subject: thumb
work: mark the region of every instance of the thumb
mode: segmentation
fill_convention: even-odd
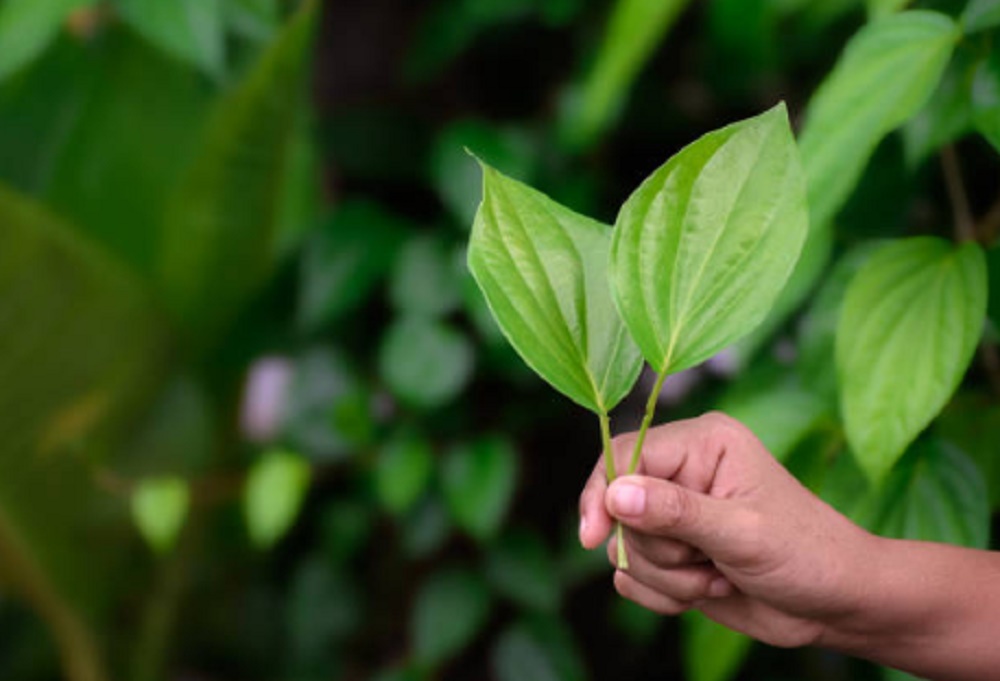
[[[678,540],[698,548],[710,558],[723,561],[738,560],[753,536],[750,515],[738,501],[714,497],[696,492],[671,482],[651,477],[633,475],[621,477],[611,484],[606,495],[606,506],[610,514],[628,527],[641,533]]]

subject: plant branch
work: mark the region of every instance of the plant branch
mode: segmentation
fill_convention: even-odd
[[[599,417],[602,441],[603,452],[608,482],[614,481],[617,477],[616,467],[612,449],[610,434],[610,425],[608,413],[600,413]]]
[[[647,401],[644,416],[638,434],[628,470],[628,474],[632,474],[636,471],[640,459],[645,437],[654,417],[656,405],[665,379],[667,375],[667,371],[665,367],[658,375]]]
[[[958,241],[976,241],[976,230],[969,202],[965,192],[961,169],[953,145],[946,145],[941,150],[941,161],[945,182],[952,208],[955,234]]]

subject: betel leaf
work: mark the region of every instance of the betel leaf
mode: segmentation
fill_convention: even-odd
[[[448,246],[443,240],[430,235],[420,235],[412,238],[403,246],[394,265],[389,290],[390,301],[398,312],[430,318],[441,317],[451,312],[460,305],[460,271]]]
[[[866,4],[869,16],[873,19],[879,19],[900,11],[911,1],[909,0],[867,0]]]
[[[201,68],[206,73],[217,78],[223,75],[225,64],[225,32],[223,0],[176,0],[169,2],[158,0],[117,0],[116,6],[125,22],[148,41],[171,56]]]
[[[970,0],[961,18],[961,22],[966,33],[973,33],[990,29],[1000,25],[1000,4],[993,0]]]
[[[298,514],[305,497],[311,476],[309,465],[301,456],[290,452],[277,450],[266,453],[254,463],[249,472],[245,484],[243,498],[243,508],[248,531],[252,541],[258,547],[269,548],[289,530]]]
[[[919,441],[902,459],[889,475],[882,490],[864,500],[856,514],[859,521],[874,532],[889,537],[950,543],[985,549],[989,540],[990,508],[986,485],[981,472],[967,455],[957,448],[934,439]]]
[[[866,474],[875,482],[881,481],[906,448],[938,413],[959,384],[980,337],[986,312],[987,274],[981,247],[970,242],[956,247],[938,238],[918,237],[889,243],[871,255],[847,288],[837,329],[836,358],[841,403],[848,440]]]
[[[425,409],[437,408],[456,398],[471,378],[475,363],[474,346],[463,333],[442,322],[413,315],[403,315],[386,330],[378,355],[379,374],[393,394],[406,404]]]
[[[504,334],[528,365],[550,384],[571,399],[597,414],[607,413],[632,389],[641,368],[641,357],[614,308],[606,274],[611,237],[609,228],[563,207],[547,197],[483,164],[484,184],[482,202],[474,224],[468,254],[468,265]]]
[[[642,183],[621,209],[613,237],[610,272],[615,301],[629,331],[652,366],[658,373],[673,373],[697,364],[753,330],[763,319],[791,274],[808,229],[805,181],[783,103],[765,113],[709,133],[680,151]]]
[[[182,527],[188,510],[189,490],[186,481],[175,476],[142,480],[133,492],[131,500],[131,510],[133,519],[142,536],[157,553],[165,553],[173,546]]]
[[[684,661],[687,677],[693,681],[728,681],[734,678],[742,665],[753,642],[749,637],[729,629],[709,619],[700,612],[693,611],[684,615],[683,624]]]
[[[477,636],[488,618],[490,606],[490,596],[486,585],[480,576],[468,570],[455,568],[445,568],[431,576],[418,592],[410,623],[410,635],[415,659],[422,664],[436,666],[457,653]]]
[[[159,279],[168,307],[192,337],[197,350],[210,345],[245,304],[270,270],[281,206],[285,160],[295,135],[295,122],[301,99],[308,48],[318,3],[306,1],[232,93],[219,102],[206,127],[195,158],[167,209],[158,265]]]
[[[457,446],[446,455],[442,462],[441,479],[443,495],[452,517],[459,526],[475,538],[482,540],[490,539],[497,533],[510,505],[516,485],[517,469],[517,455],[509,442],[498,437],[485,437],[470,444]]]
[[[907,11],[867,24],[851,39],[833,70],[821,85],[810,102],[800,140],[801,155],[809,180],[810,218],[815,228],[829,221],[850,195],[878,142],[922,107],[935,89],[960,34],[954,22],[945,15],[929,11]]]
[[[69,13],[76,8],[85,4],[88,0],[6,0],[0,7],[0,44],[3,48],[0,52],[0,81],[29,64],[42,53],[56,37],[63,22]]]
[[[375,486],[377,496],[382,506],[392,513],[399,515],[408,512],[424,493],[428,485],[433,471],[434,459],[432,449],[427,441],[414,435],[402,435],[391,439],[380,451],[375,467]]]

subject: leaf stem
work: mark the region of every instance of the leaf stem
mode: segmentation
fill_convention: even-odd
[[[664,370],[659,373],[648,398],[643,419],[638,434],[628,470],[629,475],[633,474],[637,469],[646,435],[654,417],[656,405],[665,379],[668,373],[665,366]]]
[[[955,149],[952,145],[945,145],[940,152],[941,160],[945,183],[952,206],[955,234],[959,242],[976,241],[976,230],[968,198],[965,192],[961,170]]]
[[[610,435],[610,421],[607,413],[600,413],[599,418],[601,430],[602,442],[607,478],[609,483],[615,480],[617,476],[616,465],[614,459]],[[619,569],[628,569],[629,565],[624,545],[624,530],[621,523],[617,522],[615,527],[617,543],[617,565]]]

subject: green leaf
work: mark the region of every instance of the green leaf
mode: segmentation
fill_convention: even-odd
[[[880,19],[900,11],[907,6],[911,0],[867,0],[867,5],[868,13],[871,19]]]
[[[305,329],[312,330],[322,325],[339,321],[363,304],[375,286],[388,273],[407,232],[412,228],[407,222],[386,211],[378,204],[364,201],[348,200],[341,204],[329,219],[307,238],[302,250],[299,295],[298,321]]]
[[[0,44],[3,48],[0,52],[0,80],[4,80],[29,64],[41,55],[55,39],[66,17],[75,9],[87,4],[87,0],[5,0],[0,6]]]
[[[961,23],[966,33],[969,34],[994,28],[1000,25],[1000,6],[993,0],[969,0],[961,19]]]
[[[174,546],[187,514],[189,501],[189,487],[184,479],[173,477],[143,479],[132,493],[131,504],[132,516],[137,528],[155,552],[164,554]]]
[[[504,334],[526,363],[545,380],[575,402],[596,413],[607,413],[630,391],[641,369],[641,357],[615,311],[608,286],[607,269],[610,233],[606,226],[566,209],[540,193],[483,164],[484,181],[483,200],[474,225],[468,253],[468,264]]]
[[[1000,508],[1000,406],[988,396],[969,392],[960,393],[949,404],[935,422],[935,432],[947,446],[952,446],[969,455],[978,466],[986,481],[991,510]]]
[[[973,125],[993,146],[1000,154],[1000,49],[995,48],[988,59],[983,61],[976,72],[972,87]]]
[[[586,666],[567,626],[560,620],[546,617],[523,620],[506,629],[496,640],[491,656],[491,667],[496,681],[584,681],[587,677]]]
[[[497,533],[510,505],[515,488],[517,472],[517,456],[509,441],[496,437],[489,437],[452,449],[442,461],[442,483],[444,498],[451,514],[457,524],[476,539],[487,540]]]
[[[683,622],[684,665],[689,681],[729,681],[735,678],[747,655],[753,642],[750,638],[716,623],[697,611],[693,611],[684,615]]]
[[[546,612],[554,612],[559,606],[561,595],[556,566],[546,545],[537,534],[524,530],[514,530],[499,538],[491,547],[487,556],[486,575],[497,590],[523,608]]]
[[[445,323],[411,316],[404,316],[393,323],[386,332],[379,351],[379,373],[391,391],[402,401],[415,407],[428,409],[442,406],[458,396],[470,380],[474,366],[474,348],[465,336]]]
[[[249,39],[262,42],[270,39],[278,28],[280,17],[278,0],[223,0],[227,25],[241,35]]]
[[[925,160],[943,146],[957,140],[972,129],[972,110],[971,97],[973,78],[977,71],[979,55],[968,49],[963,49],[959,46],[954,57],[948,65],[937,87],[924,107],[906,123],[902,130],[906,160],[910,167],[914,167]]]
[[[950,543],[985,549],[989,541],[990,510],[986,486],[982,475],[972,460],[958,449],[935,440],[918,442],[900,461],[889,476],[882,491],[866,500],[857,516],[863,524],[874,532],[887,537]]]
[[[809,180],[810,217],[814,228],[830,221],[851,193],[876,146],[883,137],[907,120],[922,107],[936,87],[959,36],[958,28],[948,16],[928,11],[907,11],[867,24],[850,41],[833,70],[822,83],[810,102],[800,140],[802,160]]]
[[[273,243],[281,206],[285,160],[295,136],[295,126],[317,3],[306,2],[233,92],[219,102],[200,140],[199,152],[168,207],[160,253],[159,274],[168,307],[195,340],[195,346],[203,349],[228,325],[269,273],[274,251]]]
[[[402,249],[395,264],[390,287],[390,300],[399,312],[427,317],[440,317],[456,309],[460,303],[460,286],[458,265],[442,240],[430,235],[421,235],[410,239]]]
[[[610,273],[616,302],[627,328],[657,373],[673,373],[699,363],[748,333],[763,320],[792,272],[808,230],[804,179],[783,103],[763,114],[715,131],[688,145],[644,181],[623,206],[617,221],[612,245]]]
[[[837,329],[836,358],[842,410],[848,439],[867,475],[876,483],[882,480],[898,458],[941,409],[961,381],[981,334],[986,309],[987,273],[981,247],[970,242],[957,247],[930,236],[895,241],[874,252],[849,285]]]
[[[453,123],[443,130],[435,141],[431,159],[431,176],[435,187],[442,201],[462,226],[472,225],[479,204],[478,197],[482,184],[481,171],[465,150],[469,150],[487,163],[508,175],[521,178],[526,182],[530,182],[534,173],[538,146],[524,130],[499,128],[484,121],[470,119]]]
[[[310,555],[299,564],[291,581],[291,588],[285,604],[285,613],[288,630],[290,652],[297,663],[305,666],[329,664],[329,655],[336,646],[357,630],[361,623],[363,614],[362,590],[349,573],[344,570],[333,567],[319,555]]]
[[[103,39],[89,95],[66,126],[66,140],[56,160],[45,194],[49,202],[63,214],[73,218],[93,237],[144,276],[152,273],[158,249],[162,216],[172,189],[196,150],[197,138],[190,133],[202,123],[208,103],[208,92],[198,75],[124,32],[114,32]],[[78,58],[94,60],[89,54]]]
[[[661,615],[638,604],[633,601],[622,598],[616,598],[613,602],[610,619],[616,629],[626,636],[629,642],[637,646],[647,646],[651,644],[653,638],[664,623],[664,619]],[[600,556],[604,558],[601,572],[605,572],[607,567],[607,557]],[[603,552],[594,552],[599,554]]]
[[[579,91],[570,95],[562,134],[567,144],[576,149],[584,148],[594,143],[619,114],[624,105],[633,82],[672,26],[688,4],[688,0],[617,0],[595,60],[588,71]]]
[[[452,530],[452,526],[448,512],[438,499],[431,497],[425,499],[403,518],[403,528],[401,534],[401,547],[408,557],[418,559],[426,558],[433,553],[441,548],[448,539]]]
[[[416,660],[422,664],[434,667],[454,656],[475,639],[487,621],[490,609],[490,599],[487,587],[478,575],[468,570],[451,568],[434,573],[422,586],[417,595],[410,622],[410,635]]]
[[[258,548],[270,548],[292,527],[302,505],[310,482],[311,472],[308,463],[299,455],[287,451],[275,450],[266,453],[256,460],[248,473],[243,496],[243,508],[248,531],[252,541]]]
[[[400,515],[409,511],[425,492],[430,481],[434,465],[434,459],[429,443],[419,437],[411,436],[402,436],[390,440],[379,453],[375,468],[375,487],[378,498],[383,507],[393,514]]]
[[[204,72],[216,78],[221,78],[225,68],[225,30],[223,8],[223,0],[173,0],[169,2],[158,0],[117,0],[116,5],[126,23],[152,44],[176,58],[201,68]]]

